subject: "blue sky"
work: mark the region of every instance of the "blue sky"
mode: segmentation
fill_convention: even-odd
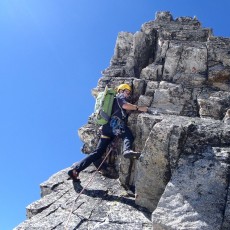
[[[82,144],[77,135],[77,129],[87,123],[88,116],[93,112],[94,99],[91,95],[91,89],[96,87],[98,80],[101,76],[101,71],[108,67],[113,54],[116,38],[120,31],[134,32],[138,31],[143,23],[154,19],[156,11],[170,11],[175,19],[180,16],[197,16],[203,27],[212,27],[216,36],[230,37],[230,25],[229,14],[230,4],[229,0],[170,0],[109,0],[0,0],[0,65],[0,103],[1,107],[0,120],[0,148],[1,152],[0,171],[1,194],[0,199],[1,208],[0,213],[0,229],[10,230],[26,219],[26,206],[40,198],[40,192],[39,185],[55,173],[71,165],[84,156],[80,151]]]

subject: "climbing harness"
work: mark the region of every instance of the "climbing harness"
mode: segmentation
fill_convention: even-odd
[[[117,136],[125,132],[125,125],[124,121],[119,118],[120,117],[114,116],[113,116],[110,121],[110,126],[112,129],[113,134],[116,136]]]
[[[110,145],[110,147],[107,152],[103,160],[99,166],[96,170],[92,175],[85,187],[82,188],[82,189],[76,198],[74,199],[73,204],[71,208],[71,211],[70,212],[65,226],[64,229],[67,230],[68,224],[70,220],[71,216],[73,212],[74,207],[76,202],[82,193],[86,190],[90,183],[92,181],[96,174],[100,169],[103,164],[113,149],[114,145],[115,146],[118,139],[117,136]]]

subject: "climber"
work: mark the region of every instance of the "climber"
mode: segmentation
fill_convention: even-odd
[[[132,150],[132,146],[134,138],[130,129],[128,128],[127,123],[128,114],[127,111],[132,111],[147,112],[148,107],[144,106],[139,106],[129,103],[131,96],[131,87],[127,84],[120,84],[117,89],[117,94],[113,103],[112,115],[109,123],[102,126],[102,133],[96,149],[82,160],[75,165],[74,169],[68,170],[68,174],[73,181],[79,181],[78,177],[80,172],[86,168],[92,163],[97,164],[101,159],[108,146],[113,140],[117,136],[121,137],[123,141],[124,147],[123,156],[126,158],[134,158],[138,159],[141,154]],[[107,169],[103,168],[99,170],[102,171]]]

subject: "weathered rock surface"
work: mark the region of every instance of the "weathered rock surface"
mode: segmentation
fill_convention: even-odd
[[[169,12],[158,12],[154,21],[147,22],[141,26],[141,30],[134,34],[125,32],[119,33],[110,66],[104,70],[96,88],[91,91],[94,96],[106,86],[114,87],[122,83],[130,83],[133,88],[133,103],[149,106],[151,112],[147,114],[132,113],[129,118],[129,124],[135,136],[134,149],[143,152],[139,160],[128,160],[123,158],[121,141],[116,150],[117,154],[111,155],[107,162],[112,164],[119,174],[118,179],[121,187],[116,180],[101,178],[97,174],[97,180],[81,197],[76,203],[68,229],[152,229],[156,230],[189,229],[225,230],[230,229],[230,103],[230,38],[214,37],[210,28],[201,28],[201,24],[196,18],[184,17],[174,19]],[[75,196],[80,190],[67,181],[65,170],[55,175],[49,180],[41,185],[43,198],[27,207],[28,219],[15,229],[63,229],[67,217]],[[83,153],[90,153],[97,143],[99,127],[95,125],[91,116],[87,124],[79,130],[79,136],[84,141]],[[135,190],[135,205],[134,198],[122,196],[128,191],[123,188]],[[86,184],[86,177],[89,177],[91,168],[82,173],[82,184]],[[146,209],[152,213],[151,224]]]
[[[94,175],[95,169],[93,166],[81,173],[81,183],[75,183],[73,184],[71,180],[67,180],[67,169],[64,170],[54,175],[48,180],[41,184],[42,198],[38,201],[33,203],[27,207],[27,217],[30,218],[14,229],[21,230],[29,229],[27,230],[64,229],[113,229],[141,229],[148,230],[152,229],[151,218],[151,213],[147,210],[135,204],[134,198],[127,197],[127,192],[124,190],[116,179],[109,179],[102,176],[97,172]],[[79,198],[77,199],[79,193],[88,183],[92,176],[95,175],[94,179]]]

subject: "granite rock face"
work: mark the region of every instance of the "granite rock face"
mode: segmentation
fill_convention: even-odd
[[[42,198],[27,207],[27,217],[29,218],[14,229],[20,230],[29,229],[27,230],[65,229],[99,229],[97,230],[106,229],[140,229],[149,230],[153,228],[150,220],[151,213],[146,209],[135,204],[134,198],[128,197],[126,192],[116,179],[108,179],[95,172],[95,168],[91,165],[88,169],[81,173],[81,183],[74,183],[70,180],[67,180],[67,169],[61,171],[54,175],[41,185]],[[92,182],[84,191],[80,196],[78,196],[82,188],[87,186],[89,179],[94,175]]]
[[[114,55],[108,68],[104,70],[96,88],[92,90],[93,96],[103,90],[105,86],[114,87],[122,83],[127,83],[133,86],[133,103],[150,107],[150,114],[133,112],[129,117],[128,123],[135,137],[134,149],[142,152],[139,160],[128,160],[122,157],[122,145],[121,140],[117,145],[115,153],[110,156],[106,163],[112,164],[118,175],[118,180],[105,178],[96,174],[97,179],[76,202],[69,224],[68,229],[152,229],[156,230],[189,229],[225,230],[230,229],[230,78],[230,38],[214,37],[211,29],[202,27],[200,22],[196,18],[182,17],[174,19],[170,12],[158,12],[155,19],[142,25],[140,31],[133,33],[121,32],[118,36],[115,47]],[[41,185],[43,198],[27,207],[27,220],[15,229],[64,229],[69,210],[76,194],[80,191],[79,185],[72,186],[71,182],[67,180],[66,169],[58,173]],[[91,152],[97,143],[99,136],[99,128],[94,123],[91,115],[87,124],[79,130],[79,135],[84,143],[82,151],[87,154]],[[89,168],[82,175],[82,184],[86,184],[86,178],[92,174],[93,168]],[[126,197],[129,190],[135,191],[135,197]],[[150,219],[149,212],[153,214]]]

